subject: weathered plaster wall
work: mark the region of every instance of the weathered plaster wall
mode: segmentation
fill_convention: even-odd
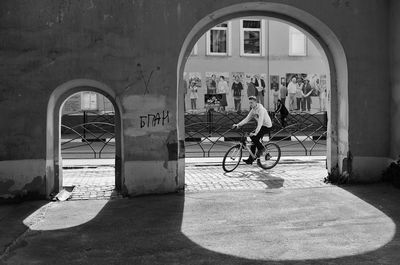
[[[44,193],[45,189],[45,160],[18,160],[16,161],[0,161],[0,199],[5,199],[17,197],[24,197],[28,196],[32,198],[38,198]],[[27,172],[31,173],[28,175],[24,174]]]
[[[46,110],[50,95],[57,86],[73,79],[85,79],[96,80],[115,90],[116,97],[122,102],[123,138],[125,161],[125,187],[128,192],[140,193],[173,191],[183,186],[183,168],[177,163],[179,152],[177,132],[177,113],[176,92],[178,59],[184,39],[197,22],[215,10],[242,2],[241,0],[165,1],[149,0],[123,1],[105,1],[87,0],[81,1],[55,0],[28,1],[16,0],[2,0],[0,4],[0,149],[1,173],[8,172],[5,168],[21,164],[26,160],[40,161],[46,159]],[[289,4],[304,10],[323,21],[337,36],[342,43],[348,59],[349,75],[349,137],[350,149],[354,157],[387,157],[389,152],[389,121],[384,118],[389,116],[389,91],[382,89],[389,86],[387,25],[388,2],[373,0],[342,1],[338,0],[276,0],[275,2]],[[14,174],[28,183],[36,178],[37,174],[29,171],[26,167],[15,166]],[[146,175],[135,167],[141,161],[150,163]],[[0,181],[6,182],[13,177],[2,173]],[[147,187],[149,178],[156,189]],[[36,166],[41,167],[43,162],[37,162]],[[139,189],[136,183],[144,183]]]
[[[390,0],[390,41],[391,75],[391,114],[392,112],[391,121],[391,158],[398,159],[400,155],[400,53],[399,49],[400,45],[400,18],[398,15],[400,11],[400,1]]]

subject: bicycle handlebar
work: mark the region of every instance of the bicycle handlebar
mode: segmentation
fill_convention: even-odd
[[[234,127],[236,128],[232,128],[226,132],[234,130],[240,130],[240,132],[243,136],[248,137],[250,136],[250,133],[244,130],[243,127]]]

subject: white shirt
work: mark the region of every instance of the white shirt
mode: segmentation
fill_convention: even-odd
[[[239,127],[247,123],[253,118],[257,120],[257,127],[254,134],[258,134],[262,126],[267,126],[265,127],[271,128],[272,127],[272,123],[267,111],[261,104],[257,103],[257,105],[253,108],[251,110],[247,116],[247,117],[242,120],[242,121],[238,123]]]
[[[296,83],[290,82],[288,85],[287,90],[288,88],[288,93],[293,94],[295,94],[296,93],[297,85]]]
[[[219,82],[218,81],[217,94],[226,94],[228,90],[228,85],[226,81],[224,80],[223,80]]]

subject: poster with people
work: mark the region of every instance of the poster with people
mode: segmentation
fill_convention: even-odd
[[[205,74],[206,90],[206,94],[216,94],[217,84],[217,77],[216,73],[212,72],[206,72]]]
[[[306,79],[308,79],[312,92],[311,96],[313,101],[312,108],[315,112],[321,112],[326,111],[327,93],[327,87],[326,74],[317,74],[313,73],[315,74],[309,74]]]
[[[200,72],[191,72],[187,73],[187,95],[185,100],[186,110],[187,111],[189,111],[193,113],[197,113],[204,107],[199,99],[200,97],[201,99],[204,94],[204,92],[202,88],[202,76]]]
[[[245,73],[244,76],[245,89],[244,89],[246,94],[243,104],[248,109],[249,106],[248,101],[248,97],[250,96],[254,96],[257,98],[257,102],[262,104],[266,107],[268,104],[268,100],[267,81],[267,74],[265,73]]]
[[[286,73],[286,80],[287,84],[293,82],[293,78],[295,78],[296,90],[294,94],[289,91],[289,111],[314,113],[326,111],[326,96],[327,98],[326,74],[321,74],[311,73],[307,74],[303,73]]]
[[[328,89],[327,76],[326,74],[322,74],[320,75],[319,84],[319,90],[320,88],[319,99],[320,103],[319,105],[320,111],[327,111],[328,93]]]
[[[206,94],[210,95],[211,94],[217,94],[219,99],[219,105],[217,109],[215,110],[219,111],[224,112],[229,108],[227,107],[233,108],[233,105],[229,106],[228,107],[228,102],[227,98],[231,95],[230,90],[230,74],[227,72],[206,72],[205,77],[206,75],[206,85],[207,89]],[[205,97],[205,102],[207,102],[207,100]]]
[[[278,101],[279,97],[280,99],[279,86],[280,88],[279,79],[279,75],[270,75],[270,84],[269,86],[270,88],[268,92],[268,98],[269,98],[268,102],[269,110],[273,111],[277,109]]]
[[[228,98],[228,105],[233,106],[234,106],[234,111],[237,112],[241,112],[242,110],[242,102],[245,95],[244,72],[231,72],[230,80],[231,79],[232,80],[230,88],[231,95],[233,95],[234,96]]]

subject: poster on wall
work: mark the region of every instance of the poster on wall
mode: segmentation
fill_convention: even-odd
[[[202,82],[201,73],[199,72],[189,72],[188,75],[188,87],[192,82],[199,90],[202,86]]]
[[[323,111],[326,111],[326,99],[327,95],[326,82],[326,75],[324,74],[308,73],[310,74],[300,73],[286,73],[286,80],[288,84],[294,76],[296,78],[297,86],[301,88],[301,92],[296,94],[296,100],[294,110],[304,112],[315,113]],[[307,96],[303,96],[306,94]]]
[[[296,78],[297,82],[304,82],[305,78],[306,80],[307,74],[305,73],[286,73],[286,87],[288,84],[292,79],[294,77]]]
[[[205,101],[206,105],[209,100],[210,96],[208,95],[213,95],[218,94],[219,104],[218,108],[212,108],[215,110],[221,111],[225,111],[229,108],[234,108],[229,98],[231,96],[230,89],[230,74],[227,72],[205,72],[206,86],[206,92]]]
[[[313,105],[313,109],[317,111],[326,111],[327,93],[326,79],[326,75],[324,74],[308,74],[307,78],[313,91],[311,96],[315,98],[312,99],[315,101]]]
[[[266,91],[267,81],[267,74],[265,73],[245,73],[244,76],[244,88],[245,94],[244,105],[245,105],[247,109],[249,105],[248,102],[248,97],[251,96],[255,96],[259,93],[255,91],[261,90],[259,91],[264,91],[264,100],[260,99],[265,107],[265,102],[268,106],[268,91]],[[252,82],[253,84],[250,83]],[[258,83],[258,88],[257,86]]]
[[[236,112],[241,112],[242,110],[243,99],[245,95],[245,91],[244,76],[245,76],[244,72],[231,72],[231,76],[230,79],[232,80],[230,90],[231,88],[231,93],[233,96],[228,98],[229,99],[231,103],[227,103],[235,108],[232,109]]]
[[[320,111],[327,111],[328,95],[327,76],[326,74],[322,74],[321,73],[319,82],[320,88],[320,92],[319,96],[320,102]]]
[[[187,75],[187,93],[185,97],[185,107],[186,111],[190,111],[192,113],[199,113],[200,109],[204,108],[198,103],[202,103],[199,100],[204,93],[204,91],[202,91],[202,76],[200,72],[188,72]]]
[[[270,89],[273,90],[278,90],[279,88],[279,76],[277,75],[270,75]]]

